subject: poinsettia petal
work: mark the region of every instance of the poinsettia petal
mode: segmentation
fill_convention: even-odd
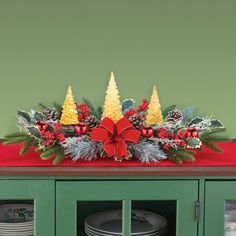
[[[90,139],[94,141],[103,142],[108,138],[110,134],[109,133],[108,131],[102,128],[93,128],[90,135]]]
[[[103,146],[104,147],[104,151],[108,154],[107,155],[111,156],[115,156],[115,146],[114,141],[111,136],[110,138],[106,139]]]
[[[112,134],[114,133],[114,129],[115,125],[113,121],[114,120],[109,119],[111,118],[105,117],[101,122],[99,126],[100,127],[105,129],[111,133]]]
[[[125,117],[122,118],[116,123],[117,133],[119,135],[124,131],[127,129],[129,129],[133,127],[129,120]]]
[[[115,153],[116,151],[115,155],[117,159],[118,160],[122,159],[122,158],[127,156],[128,155],[127,151],[127,147],[125,142],[122,138],[118,137],[116,137],[115,140]]]
[[[137,143],[140,137],[140,131],[134,130],[130,130],[132,129],[123,131],[121,135],[120,136],[126,141],[133,143]]]

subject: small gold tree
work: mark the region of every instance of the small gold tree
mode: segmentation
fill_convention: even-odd
[[[114,74],[112,71],[111,74],[108,87],[106,93],[105,101],[103,109],[103,118],[106,117],[107,117],[113,120],[115,124],[119,119],[123,118],[122,117],[122,115],[119,93],[115,80]]]
[[[76,107],[75,101],[73,96],[71,86],[68,87],[68,88],[66,97],[64,102],[62,114],[60,119],[60,123],[64,125],[75,125],[79,123],[78,118],[78,113]]]
[[[148,125],[161,124],[163,123],[163,119],[162,114],[161,107],[158,96],[156,86],[154,85],[153,89],[152,94],[148,108],[146,120],[146,124]]]

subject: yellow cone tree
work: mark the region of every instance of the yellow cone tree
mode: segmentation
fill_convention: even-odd
[[[64,125],[74,125],[79,123],[78,118],[78,113],[76,107],[75,101],[73,96],[71,86],[68,87],[68,88],[66,97],[64,103],[62,113],[60,120],[60,123]]]
[[[115,124],[119,119],[123,118],[122,117],[122,114],[120,101],[119,92],[116,85],[115,78],[113,72],[111,72],[111,74],[108,87],[106,93],[105,101],[103,109],[103,118],[106,117],[107,117],[113,120]]]
[[[153,88],[152,94],[148,108],[146,120],[146,124],[148,125],[161,124],[163,123],[163,118],[162,114],[161,107],[159,100],[157,90],[155,85]]]

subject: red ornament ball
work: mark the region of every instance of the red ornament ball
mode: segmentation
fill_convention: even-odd
[[[199,137],[199,133],[197,129],[195,128],[189,128],[187,129],[185,134],[186,138],[198,138]]]
[[[89,128],[87,124],[81,123],[80,123],[76,125],[74,130],[77,135],[82,136],[80,135],[85,135],[88,131]]]
[[[154,134],[154,129],[150,126],[145,126],[141,129],[141,133],[143,137],[148,138],[152,137]]]

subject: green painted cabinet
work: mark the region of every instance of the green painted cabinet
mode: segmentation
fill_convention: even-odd
[[[166,236],[225,236],[225,216],[227,212],[227,208],[233,202],[236,208],[236,170],[231,169],[231,176],[198,176],[190,176],[189,173],[193,173],[191,168],[182,170],[187,171],[188,175],[184,176],[174,176],[175,172],[171,177],[169,168],[167,169],[168,175],[157,176],[145,175],[147,169],[143,170],[143,176],[126,176],[112,175],[108,176],[108,173],[114,174],[116,170],[109,172],[109,169],[102,169],[102,172],[96,172],[86,169],[76,169],[66,168],[61,172],[55,174],[56,168],[26,169],[23,171],[29,175],[15,177],[8,172],[2,172],[8,176],[1,175],[1,168],[0,169],[0,203],[11,202],[29,202],[34,204],[35,230],[34,236],[86,236],[84,228],[85,218],[94,213],[105,210],[120,209],[120,213],[122,225],[123,236],[130,236],[133,219],[132,209],[138,209],[156,212],[166,218],[168,222],[168,231]],[[199,174],[199,169],[197,169],[197,174]],[[14,173],[19,175],[19,171]],[[160,172],[151,172],[154,174]]]
[[[35,236],[51,236],[55,235],[55,213],[54,209],[55,199],[55,188],[54,181],[50,180],[0,180],[0,203],[22,202],[27,203],[34,203],[34,232]]]
[[[117,208],[121,208],[123,212],[123,236],[130,236],[131,226],[131,212],[132,208],[139,209],[153,210],[163,214],[167,217],[170,225],[168,235],[173,236],[197,236],[197,222],[194,216],[195,208],[195,202],[198,201],[198,180],[184,180],[180,181],[170,180],[138,180],[127,180],[123,181],[117,180],[111,181],[61,181],[56,183],[56,236],[84,236],[83,223],[86,216],[96,211]]]
[[[233,201],[235,206],[236,204],[236,181],[208,181],[206,182],[205,201],[205,235],[203,236],[220,236],[224,235],[225,231],[225,216],[227,213],[226,211],[227,207],[227,203],[231,203],[231,205]]]

